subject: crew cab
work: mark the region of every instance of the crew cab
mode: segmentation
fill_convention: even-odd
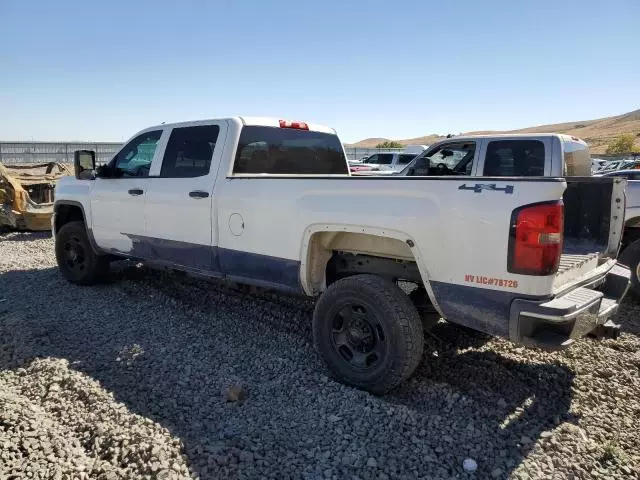
[[[403,177],[353,177],[350,173],[342,144],[333,129],[309,123],[263,118],[238,117],[153,126],[136,133],[107,165],[96,168],[93,151],[75,152],[75,177],[64,178],[58,183],[52,222],[59,270],[72,284],[93,285],[105,275],[112,260],[127,259],[204,276],[317,297],[313,320],[313,341],[332,374],[345,383],[377,393],[391,389],[409,377],[423,358],[424,333],[434,312],[452,322],[519,343],[544,348],[563,348],[585,335],[614,336],[618,327],[611,320],[629,286],[629,269],[616,263],[623,221],[625,178],[563,178],[563,170],[581,171],[585,144],[551,137],[515,137],[486,142],[482,139],[446,139],[425,154],[464,160],[464,168],[433,166],[421,171],[418,164]],[[415,285],[408,295],[398,283]]]

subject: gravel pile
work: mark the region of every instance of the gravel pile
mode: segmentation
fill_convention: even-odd
[[[392,393],[380,398],[331,381],[311,342],[311,300],[270,293],[254,293],[175,275],[120,264],[111,283],[86,289],[67,284],[55,269],[52,240],[48,235],[12,233],[0,237],[0,477],[121,479],[126,478],[435,478],[640,478],[640,304],[628,300],[619,318],[625,331],[617,341],[583,341],[563,353],[547,353],[523,348],[439,322],[427,340],[425,358],[413,379]],[[465,458],[467,466],[478,466],[474,474],[463,470]]]

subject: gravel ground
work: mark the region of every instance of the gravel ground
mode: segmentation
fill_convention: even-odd
[[[363,478],[640,478],[640,305],[629,299],[619,317],[626,332],[616,341],[583,341],[562,353],[544,353],[471,333],[441,321],[427,339],[425,358],[413,379],[391,394],[379,398],[331,381],[311,342],[312,301],[283,295],[240,292],[225,286],[141,268],[119,267],[109,284],[85,289],[67,284],[55,268],[52,239],[47,235],[10,233],[0,238],[0,478],[107,479],[138,478]],[[478,470],[473,474],[463,471],[463,460],[474,459]]]

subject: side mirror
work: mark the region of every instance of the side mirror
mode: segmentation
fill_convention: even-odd
[[[75,175],[77,179],[87,180],[91,180],[95,178],[95,152],[88,150],[76,150],[74,153],[74,163]]]

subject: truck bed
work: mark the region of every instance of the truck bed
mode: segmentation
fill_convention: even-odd
[[[561,255],[560,262],[557,274],[560,275],[569,270],[580,267],[591,260],[595,259],[596,262],[601,252],[595,251],[591,251],[593,252],[588,252],[572,254],[567,253]]]
[[[586,178],[567,178],[568,187],[563,196],[565,207],[565,222],[563,248],[559,266],[553,285],[557,288],[585,275],[599,266],[601,262],[612,254],[609,235],[612,221],[619,220],[612,211],[612,200],[614,195],[619,195],[619,188],[614,186],[613,182],[594,177]]]
[[[599,243],[579,241],[570,237],[565,239],[563,250],[560,260],[559,267],[554,280],[554,285],[558,287],[568,283],[572,280],[583,275],[589,271],[594,269],[598,266],[600,257],[602,256],[603,246]]]

